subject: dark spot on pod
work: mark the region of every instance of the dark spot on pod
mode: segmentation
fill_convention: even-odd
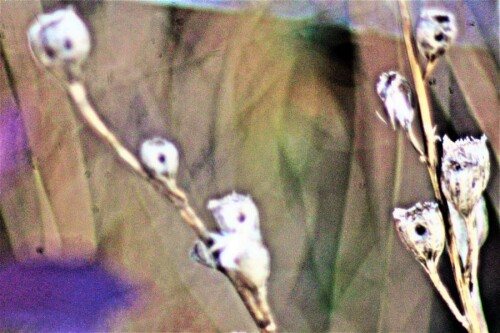
[[[448,89],[450,94],[453,94],[454,92],[452,88],[451,87]]]
[[[440,41],[442,41],[445,37],[446,36],[442,33],[438,33],[440,34],[436,34],[434,37],[435,40],[439,42]]]
[[[426,259],[429,260],[431,260],[433,256],[433,252],[431,251],[427,251],[426,255]]]
[[[159,162],[161,163],[165,163],[166,159],[165,155],[164,154],[160,154],[158,157]]]
[[[66,39],[64,42],[64,48],[68,50],[70,50],[72,47],[73,46],[71,41],[70,39]]]
[[[428,54],[427,57],[430,62],[432,62],[436,59],[436,55],[434,54]]]
[[[220,252],[222,251],[219,250],[217,250],[212,253],[212,254],[215,260],[218,261],[220,256]]]
[[[445,51],[445,50],[444,48],[440,48],[437,50],[437,54],[440,56],[444,55]]]
[[[418,235],[422,236],[423,235],[427,232],[427,228],[422,225],[421,226],[420,224],[415,227],[415,231]]]
[[[468,25],[472,27],[476,26],[475,25],[475,22],[474,21],[470,21],[469,23],[468,21]]]
[[[52,48],[48,46],[47,45],[44,49],[45,52],[48,57],[52,59],[55,58],[56,54],[55,50]]]
[[[445,23],[450,21],[450,18],[446,15],[438,15],[434,16],[434,19],[439,23]]]
[[[41,255],[44,253],[44,248],[40,246],[41,247],[37,247],[36,250],[36,252]]]
[[[426,41],[422,41],[420,44],[420,46],[424,49],[432,49],[432,46]]]
[[[214,242],[213,238],[208,238],[206,242],[206,244],[208,247],[212,247],[214,245],[215,241]]]
[[[246,215],[244,213],[240,213],[238,217],[238,222],[241,223],[245,222],[246,218]]]
[[[436,84],[436,79],[435,78],[431,78],[432,79],[429,79],[428,83],[430,84],[428,85],[432,85]]]
[[[393,81],[396,79],[396,74],[392,73],[394,74],[390,74],[388,77],[386,84],[386,86],[389,86],[392,82]]]

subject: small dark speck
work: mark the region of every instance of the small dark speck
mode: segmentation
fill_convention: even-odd
[[[37,247],[36,250],[37,253],[42,255],[44,252],[44,248],[40,246],[41,247]]]
[[[475,27],[475,22],[473,21],[469,21],[468,24],[468,26]]]
[[[92,212],[95,214],[99,213],[99,208],[96,206],[95,206],[92,208]]]
[[[88,178],[92,177],[91,176],[91,172],[88,170],[86,171],[85,172],[85,176]]]
[[[450,86],[449,88],[449,93],[452,94],[455,92],[453,90]]]
[[[431,80],[430,78],[428,82],[429,84],[430,85],[435,85],[436,83],[436,79],[435,78],[431,78]]]
[[[158,158],[159,162],[161,163],[165,163],[166,159],[165,155],[161,154],[160,154]]]

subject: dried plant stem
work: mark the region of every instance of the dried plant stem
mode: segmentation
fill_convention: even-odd
[[[437,268],[433,263],[427,266],[423,265],[432,282],[439,293],[443,299],[447,304],[449,308],[455,317],[462,325],[465,328],[469,331],[469,324],[466,317],[462,314],[453,300],[450,295],[448,290],[442,281],[438,273]]]
[[[126,164],[137,174],[148,181],[156,190],[165,196],[174,204],[183,220],[208,247],[209,244],[210,234],[204,223],[191,206],[185,192],[177,186],[175,180],[160,176],[151,176],[146,171],[135,155],[128,150],[105,124],[99,116],[89,101],[85,86],[81,81],[75,80],[70,80],[64,82],[69,95],[74,103],[78,112],[92,130],[103,140],[109,144],[120,158]],[[277,328],[267,301],[266,290],[256,290],[246,281],[242,280],[239,276],[229,274],[223,271],[235,288],[260,331],[268,333],[276,332]],[[76,77],[70,73],[66,76],[70,78]]]
[[[478,319],[479,312],[470,292],[478,288],[470,288],[462,271],[459,254],[456,241],[451,222],[447,219],[449,215],[446,202],[443,198],[438,179],[438,156],[436,144],[436,136],[428,94],[428,88],[425,83],[424,77],[415,50],[411,23],[409,11],[406,0],[399,0],[399,5],[404,39],[416,92],[418,100],[419,108],[426,142],[427,160],[427,166],[435,196],[439,203],[446,221],[447,237],[447,247],[455,280],[469,325],[469,332],[485,332],[481,328],[480,322],[485,322],[484,318]],[[425,72],[430,74],[430,69]]]
[[[477,283],[477,277],[479,258],[479,239],[477,231],[477,227],[475,218],[475,214],[471,213],[466,216],[463,216],[465,223],[467,235],[468,243],[468,250],[466,259],[465,280],[467,284],[471,284],[473,289]]]

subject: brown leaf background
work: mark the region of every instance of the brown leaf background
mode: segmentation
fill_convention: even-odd
[[[393,68],[410,75],[402,40],[371,29],[352,30],[328,21],[323,12],[307,20],[285,21],[266,15],[266,11],[228,14],[163,7],[127,2],[84,2],[75,4],[89,24],[95,46],[83,71],[93,102],[105,121],[132,151],[146,136],[164,135],[176,141],[182,149],[179,183],[188,192],[196,209],[212,227],[213,223],[204,207],[208,198],[236,190],[250,193],[260,206],[264,238],[272,253],[270,301],[282,331],[383,332],[420,332],[459,329],[434,291],[424,273],[396,237],[390,217],[393,207],[433,198],[426,171],[405,139],[378,120],[374,112],[383,112],[373,86],[381,72]],[[133,306],[105,319],[103,326],[115,331],[206,331],[255,330],[254,324],[228,282],[221,275],[191,262],[187,256],[195,237],[181,221],[174,208],[144,182],[133,175],[71,112],[72,106],[61,86],[31,59],[26,45],[25,28],[36,14],[59,3],[53,1],[0,3],[2,55],[0,77],[0,101],[19,111],[30,149],[20,153],[37,160],[46,194],[37,192],[36,179],[29,162],[1,175],[0,205],[4,224],[0,230],[1,262],[39,258],[36,247],[45,246],[50,254],[52,235],[46,228],[54,224],[62,240],[62,259],[95,260],[118,276],[137,285],[141,293]],[[439,132],[458,135],[487,133],[494,163],[488,194],[491,232],[482,252],[481,282],[486,314],[492,331],[498,328],[499,263],[496,254],[500,248],[498,234],[499,178],[498,174],[499,126],[495,53],[488,50],[491,38],[475,5],[463,1],[445,4],[457,14],[463,32],[448,61],[439,64],[432,89]],[[380,26],[397,26],[398,18],[395,3],[353,1],[346,5],[349,20],[357,27],[380,21]],[[415,16],[422,4],[412,3]]]

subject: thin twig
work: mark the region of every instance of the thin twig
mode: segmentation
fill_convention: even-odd
[[[183,220],[207,246],[209,246],[210,234],[204,223],[194,210],[189,203],[186,193],[176,185],[175,180],[160,176],[151,176],[143,167],[135,155],[128,150],[117,138],[111,130],[104,123],[90,103],[87,94],[85,86],[81,81],[76,80],[65,82],[66,88],[78,111],[87,124],[99,137],[110,145],[122,161],[132,169],[137,174],[148,181],[156,190],[165,196],[174,204]],[[243,281],[238,275],[233,275],[221,270],[228,278],[232,283],[260,331],[268,333],[276,332],[277,328],[267,301],[267,294],[261,290],[256,290],[247,281]]]
[[[426,271],[435,287],[443,299],[447,304],[449,308],[457,320],[461,323],[463,327],[469,331],[469,323],[465,317],[460,311],[454,301],[451,297],[448,290],[442,281],[438,273],[436,266],[433,263],[428,265],[422,265]]]

